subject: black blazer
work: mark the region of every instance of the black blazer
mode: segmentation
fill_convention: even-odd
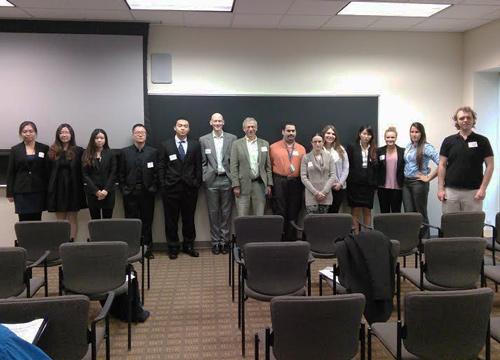
[[[86,194],[93,195],[95,196],[96,192],[103,189],[109,193],[113,191],[115,187],[117,164],[115,155],[109,150],[103,150],[101,154],[101,161],[93,160],[93,164],[90,166],[83,164],[83,158],[82,161],[82,168],[84,188]]]
[[[134,144],[130,146],[122,149],[121,151],[119,171],[119,181],[121,189],[124,195],[130,194],[133,190],[136,183],[136,164],[135,164],[137,149]],[[157,191],[158,169],[158,151],[151,146],[145,145],[143,149],[144,155],[144,161],[142,164],[142,178],[144,187],[149,191],[153,193]]]
[[[188,138],[187,140],[188,146],[187,152],[183,161],[180,160],[180,156],[176,145],[175,138],[172,138],[162,142],[159,151],[159,181],[161,186],[167,190],[172,187],[181,182],[190,187],[198,188],[201,184],[202,180],[201,149],[199,142],[196,140]]]
[[[46,158],[49,147],[41,143],[35,142],[35,160],[28,162],[26,158],[26,149],[24,143],[22,142],[11,148],[9,158],[7,173],[7,189],[6,193],[7,197],[13,197],[15,193],[44,192],[47,190],[47,183],[48,175]]]
[[[367,169],[362,169],[362,157],[361,146],[358,142],[354,144],[349,144],[346,149],[349,161],[349,174],[347,180],[348,183],[356,184],[365,185],[376,187],[377,183],[377,160],[372,160],[368,155],[368,162]]]
[[[387,145],[377,149],[378,168],[377,171],[377,185],[380,187],[384,187],[386,180],[386,167]],[[398,186],[401,188],[403,187],[404,179],[404,153],[405,149],[396,145],[397,153],[397,162],[396,177]]]

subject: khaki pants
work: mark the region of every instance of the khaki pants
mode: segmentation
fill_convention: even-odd
[[[475,211],[482,211],[482,207],[483,201],[474,199],[474,195],[475,195],[478,189],[471,190],[469,189],[445,188],[446,200],[442,204],[442,213],[449,213],[466,211],[470,212]]]
[[[265,187],[263,181],[252,181],[252,188],[250,194],[245,195],[241,195],[236,198],[236,204],[238,216],[258,215],[259,216],[264,215],[264,213],[266,202]],[[251,213],[250,208],[254,211]]]

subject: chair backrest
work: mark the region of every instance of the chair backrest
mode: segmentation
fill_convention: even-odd
[[[125,282],[128,253],[128,247],[126,243],[115,241],[109,242],[81,243],[70,243],[62,244],[60,248],[60,252],[62,260],[63,278],[63,282],[64,288],[72,292],[86,294],[102,293],[115,289]]]
[[[406,333],[404,344],[407,350],[422,359],[476,359],[479,353],[485,344],[489,318],[493,299],[493,291],[489,287],[470,290],[419,292],[408,293],[405,297],[404,306]]]
[[[391,239],[394,239],[400,241],[400,250],[401,254],[405,254],[416,248],[419,243],[419,235],[423,220],[421,213],[389,213],[387,214],[378,214],[374,216],[373,221],[374,229],[380,231]]]
[[[68,221],[64,220],[56,220],[54,221],[35,221],[17,222],[15,225],[15,231],[19,247],[24,247],[27,251],[27,260],[33,262],[40,258],[47,250],[51,251],[47,258],[49,262],[60,260],[59,251],[59,246],[63,243],[70,242],[70,225]]]
[[[280,241],[282,237],[284,220],[282,216],[278,215],[266,215],[262,216],[241,216],[234,219],[234,226],[236,238],[236,243],[238,247],[243,248],[245,244],[253,242],[271,242]]]
[[[284,242],[250,243],[245,245],[244,250],[244,255],[247,278],[246,285],[256,292],[272,296],[285,295],[291,294],[298,291],[304,287],[306,283],[308,262],[310,246],[307,242],[299,241],[294,242]]]
[[[352,359],[358,351],[360,323],[365,303],[365,297],[361,294],[348,294],[349,295],[303,297],[291,296],[274,297],[271,301],[271,315],[273,331],[273,353],[277,359],[295,360],[308,359]]]
[[[90,220],[88,224],[89,234],[90,241],[94,242],[111,241],[122,241],[128,244],[129,257],[135,255],[140,251],[142,231],[142,223],[140,219],[97,219],[95,220]]]
[[[435,238],[427,240],[424,244],[424,251],[427,269],[425,275],[427,280],[439,286],[466,289],[475,288],[480,276],[481,272],[483,258],[486,246],[486,241],[482,238]]]
[[[441,223],[442,237],[448,238],[451,237],[483,237],[483,233],[485,217],[485,213],[481,211],[482,212],[463,212],[443,214],[441,218]]]
[[[45,318],[48,320],[47,325],[40,338],[37,344],[47,355],[54,359],[80,360],[84,357],[88,350],[87,326],[89,307],[89,300],[86,296],[78,295],[70,296],[46,297],[39,298],[21,299],[8,299],[0,300],[0,323],[18,323],[27,322],[39,318]]]
[[[25,290],[26,286],[25,280],[26,260],[26,251],[24,248],[16,247],[0,247],[0,298],[6,298],[18,295]]]
[[[310,243],[312,252],[322,254],[330,254],[333,256],[335,252],[335,246],[334,241],[339,238],[343,238],[350,233],[352,224],[352,216],[349,214],[309,214],[304,217],[303,231],[305,235],[305,240]]]

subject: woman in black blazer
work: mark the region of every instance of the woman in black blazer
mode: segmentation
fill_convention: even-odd
[[[36,142],[37,128],[33,122],[29,121],[24,121],[19,128],[19,134],[23,141],[12,147],[10,151],[7,175],[7,197],[10,202],[14,202],[15,206],[15,211],[18,215],[20,221],[41,220],[42,211],[46,209],[47,170],[46,163],[46,156],[48,149],[47,145]]]
[[[74,130],[69,124],[62,124],[56,129],[55,141],[51,146],[48,153],[49,175],[47,198],[47,207],[49,212],[55,212],[57,219],[69,221],[71,226],[71,238],[75,240],[77,233],[77,216],[80,209],[87,207],[83,187],[81,159],[83,151],[83,148],[76,146]]]
[[[374,195],[377,183],[376,180],[377,161],[376,154],[377,149],[373,129],[368,125],[359,127],[355,143],[349,145],[346,150],[349,161],[349,174],[347,180],[347,196],[353,219],[353,229],[356,233],[359,229],[359,224],[362,216],[364,225],[371,225],[371,221]]]
[[[84,185],[84,189],[87,196],[87,201],[90,214],[92,219],[111,218],[112,216],[115,199],[115,189],[116,159],[109,148],[107,135],[105,131],[101,129],[95,129],[92,133],[87,147],[82,157],[82,168]]]
[[[386,146],[382,147],[377,150],[378,167],[377,176],[377,183],[378,187],[377,191],[379,202],[381,213],[400,213],[402,201],[402,189],[404,182],[404,148],[400,147],[396,145],[397,135],[397,131],[395,127],[389,127],[384,134]]]

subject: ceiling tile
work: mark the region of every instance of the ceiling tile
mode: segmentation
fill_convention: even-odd
[[[285,14],[295,0],[237,0],[235,8],[233,13],[241,14],[245,13],[252,14]]]
[[[186,26],[201,27],[230,27],[232,22],[233,14],[231,13],[205,12],[184,12],[183,15],[184,19],[184,23]]]
[[[462,32],[482,25],[490,21],[489,20],[481,19],[474,19],[470,20],[462,19],[431,18],[430,18],[415,26],[411,28],[411,30],[426,31],[443,31]]]
[[[31,15],[28,14],[24,11],[18,8],[12,7],[0,7],[0,18],[17,18],[22,19],[31,18]]]
[[[135,10],[131,12],[135,19],[141,21],[146,21],[152,23],[161,23],[166,25],[179,26],[184,25],[184,20],[182,11],[157,11],[139,10]]]
[[[432,18],[438,18],[461,19],[467,19],[480,18],[484,16],[494,12],[500,9],[500,6],[491,6],[483,5],[479,6],[461,5],[454,5],[432,16]]]
[[[330,20],[322,26],[322,29],[334,29],[338,28],[353,29],[365,29],[376,21],[378,17],[372,16],[362,16],[340,15],[336,15],[338,16],[333,16],[331,20]]]
[[[314,16],[288,15],[284,15],[281,19],[279,26],[279,28],[309,29],[318,29],[330,19],[330,16]]]
[[[462,0],[461,4],[464,5],[500,5],[500,0]]]
[[[234,14],[232,27],[237,28],[277,28],[279,24],[282,15],[263,15],[241,14]]]
[[[500,19],[500,10],[497,10],[497,11],[490,13],[484,16],[481,17],[484,19],[488,19],[493,20]]]
[[[111,10],[129,10],[129,9],[124,0],[54,0],[9,0],[17,6],[28,8],[62,9],[88,9]]]
[[[392,30],[390,31],[399,30],[407,30],[413,26],[425,20],[421,17],[380,17],[368,27],[369,30],[373,29],[380,30]]]
[[[134,20],[129,10],[119,10],[115,11],[111,10],[90,10],[68,9],[63,10],[61,9],[38,9],[40,8],[32,9],[29,8],[25,10],[30,14],[37,18],[44,19],[57,19],[80,20],[114,20],[131,21]]]
[[[334,15],[349,3],[348,1],[336,1],[314,0],[296,0],[293,4],[288,10],[287,14],[294,15]]]

